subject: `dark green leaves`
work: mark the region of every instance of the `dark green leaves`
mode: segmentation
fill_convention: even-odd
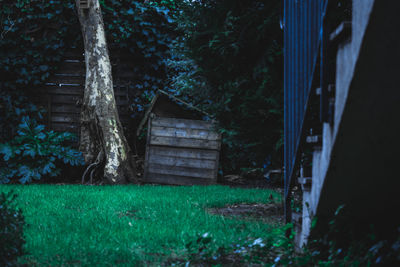
[[[30,1],[20,0],[16,1],[4,0],[0,12],[0,87],[15,89],[32,88],[32,85],[40,85],[52,73],[56,64],[60,59],[59,55],[64,52],[66,47],[80,40],[80,32],[79,23],[74,12],[74,1],[53,0],[51,5],[49,1]]]
[[[21,122],[18,127],[17,135],[10,141],[0,145],[0,155],[4,159],[4,163],[0,165],[0,183],[7,183],[13,179],[17,179],[23,184],[38,180],[45,176],[56,176],[60,171],[57,166],[61,163],[73,166],[83,165],[83,158],[80,152],[65,145],[65,142],[74,140],[75,136],[69,133],[59,133],[51,131],[46,132],[43,125],[37,125],[36,122],[28,117],[23,117]]]

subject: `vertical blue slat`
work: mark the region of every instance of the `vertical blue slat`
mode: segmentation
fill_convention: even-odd
[[[328,0],[284,0],[284,6],[284,86],[285,90],[284,97],[285,105],[284,103],[285,129],[284,133],[285,147],[285,194],[287,195],[289,189],[290,181],[294,168],[300,138],[306,109],[307,100],[309,96],[319,50],[319,45],[321,40],[322,20],[326,6]]]

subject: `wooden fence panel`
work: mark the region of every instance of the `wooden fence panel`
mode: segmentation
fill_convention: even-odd
[[[83,50],[77,49],[71,49],[66,51],[64,60],[60,62],[56,70],[41,88],[37,88],[39,93],[33,96],[33,102],[47,109],[46,117],[43,121],[49,129],[57,131],[66,131],[76,133],[79,137],[80,127],[80,119],[81,105],[83,97],[85,80],[85,64]],[[117,66],[124,70],[121,78],[116,71],[114,78],[114,92],[121,121],[124,126],[129,125],[130,120],[129,107],[128,88],[121,82],[133,76],[132,67],[126,64],[123,66]],[[118,56],[124,56],[123,54]]]

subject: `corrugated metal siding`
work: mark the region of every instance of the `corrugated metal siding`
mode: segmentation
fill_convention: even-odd
[[[298,152],[299,145],[303,128],[304,118],[310,93],[314,75],[316,72],[316,66],[320,50],[320,43],[322,38],[323,18],[327,5],[328,0],[284,0],[284,73],[285,105],[285,194],[286,197],[289,191]]]

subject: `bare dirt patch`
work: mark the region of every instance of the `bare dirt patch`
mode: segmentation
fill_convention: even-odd
[[[118,216],[119,218],[126,217],[133,218],[137,219],[138,217],[136,215],[137,211],[135,210],[127,210],[129,211],[119,212],[118,211]]]
[[[240,219],[252,219],[261,220],[270,223],[279,223],[279,224],[283,223],[283,209],[281,203],[267,203],[269,204],[258,203],[252,204],[243,203],[230,205],[224,207],[216,208],[209,208],[207,211],[212,214],[225,216],[230,217],[237,217]]]

